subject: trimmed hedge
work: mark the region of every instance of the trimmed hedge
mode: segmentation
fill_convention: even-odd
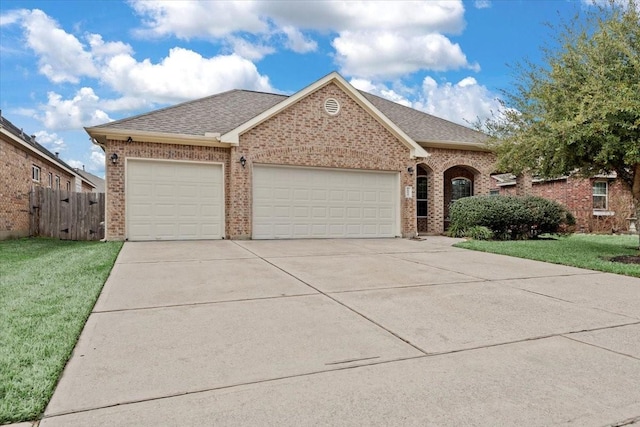
[[[476,196],[460,199],[450,205],[450,218],[449,235],[456,237],[473,237],[477,232],[477,226],[487,227],[492,233],[494,238],[500,240],[511,240],[535,238],[544,233],[568,233],[575,224],[575,218],[565,207],[556,202],[536,196],[519,197],[495,196]],[[482,233],[485,238],[486,233]]]

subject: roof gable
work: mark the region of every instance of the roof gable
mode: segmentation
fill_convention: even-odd
[[[319,80],[287,98],[232,130],[220,136],[220,141],[232,144],[239,144],[239,139],[240,135],[252,129],[292,105],[304,98],[329,84],[333,83],[340,88],[365,110],[370,114],[399,140],[410,149],[411,157],[428,157],[428,153],[420,146],[400,128],[387,117],[358,91],[336,72],[332,72]]]

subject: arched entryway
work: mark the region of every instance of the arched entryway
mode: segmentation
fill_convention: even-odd
[[[432,209],[429,208],[433,205],[433,171],[427,166],[423,164],[418,164],[416,170],[416,206],[417,228],[418,233],[428,233],[433,227],[432,221],[429,217],[433,215]]]
[[[449,224],[449,206],[458,199],[471,196],[475,194],[475,186],[476,178],[480,172],[468,166],[457,165],[447,169],[444,173],[444,207],[445,229],[447,229]]]

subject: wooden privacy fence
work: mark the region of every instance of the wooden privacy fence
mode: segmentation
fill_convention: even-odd
[[[105,202],[105,193],[79,193],[40,187],[36,187],[30,194],[31,219],[30,230],[30,235],[56,238],[64,240],[101,240],[104,236]]]

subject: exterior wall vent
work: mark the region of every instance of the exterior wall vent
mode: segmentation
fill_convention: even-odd
[[[330,115],[336,115],[339,113],[340,109],[340,105],[338,101],[333,98],[329,98],[325,100],[324,104],[324,108],[326,112]]]

